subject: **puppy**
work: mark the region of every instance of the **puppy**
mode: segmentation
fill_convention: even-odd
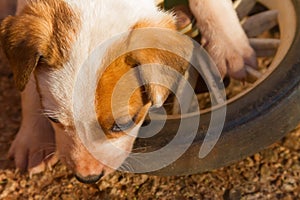
[[[81,0],[18,0],[17,16],[9,16],[2,22],[0,35],[2,47],[8,58],[14,74],[16,85],[22,92],[22,125],[9,151],[9,156],[14,158],[17,167],[23,170],[28,170],[32,173],[38,173],[53,165],[60,159],[74,172],[79,180],[86,183],[95,182],[121,165],[131,151],[134,141],[150,107],[161,107],[169,94],[168,88],[176,85],[177,79],[170,75],[172,70],[181,74],[187,69],[188,63],[182,56],[189,57],[193,48],[191,41],[172,34],[163,34],[164,31],[176,31],[175,18],[172,13],[159,10],[152,0],[127,1],[119,0],[112,1],[98,0],[85,1]],[[215,61],[222,75],[229,74],[236,79],[243,79],[246,74],[244,67],[245,63],[255,66],[255,56],[233,10],[230,0],[190,0],[190,7],[206,42],[205,46]],[[98,152],[101,156],[101,160],[94,158],[86,144],[99,132],[105,137],[99,137]],[[120,39],[116,39],[104,48],[97,49],[98,45],[121,33],[125,33]],[[121,78],[134,68],[138,68],[121,87],[117,87]],[[137,44],[152,45],[159,48],[129,49]],[[81,80],[80,75],[82,69],[96,77],[84,76]],[[171,69],[150,67],[156,62]],[[95,120],[88,109],[91,105],[96,114]],[[95,81],[97,85],[89,87],[83,84]],[[155,29],[161,29],[162,35],[151,32]],[[168,45],[176,54],[163,49]],[[157,84],[164,81],[168,87]],[[110,144],[123,150],[112,149]],[[135,87],[141,83],[145,83],[143,87]],[[122,99],[130,93],[129,99]],[[88,71],[91,66],[96,71]],[[99,123],[101,130],[96,129]],[[151,30],[144,32],[139,30]],[[78,137],[83,135],[87,138]]]

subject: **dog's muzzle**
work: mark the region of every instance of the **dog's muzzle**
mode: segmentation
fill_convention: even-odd
[[[87,184],[93,184],[98,182],[104,175],[103,171],[100,175],[92,175],[85,177],[82,176],[78,174],[75,175],[76,179],[80,182]]]

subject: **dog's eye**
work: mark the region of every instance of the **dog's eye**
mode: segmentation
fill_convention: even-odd
[[[133,127],[134,126],[136,117],[133,118],[126,122],[125,123],[121,121],[125,121],[124,120],[120,119],[116,121],[111,129],[112,132],[123,132]]]
[[[49,120],[54,123],[59,123],[61,122],[57,119],[52,117],[48,117]]]
[[[125,123],[127,124],[121,124],[115,123],[112,128],[112,130],[111,128],[112,132],[123,132],[131,128],[135,123],[131,120],[132,121]]]

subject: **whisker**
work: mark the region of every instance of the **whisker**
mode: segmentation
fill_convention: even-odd
[[[131,165],[131,164],[126,161],[122,162],[124,163],[119,167],[119,171],[120,170],[127,172],[133,172],[134,170],[134,169]]]
[[[151,146],[146,146],[142,147],[137,147],[132,149],[132,151],[140,151],[144,150],[144,151],[149,148],[151,148]]]
[[[51,153],[44,158],[44,160],[47,160],[56,154],[55,153],[54,151],[53,153]]]
[[[143,154],[137,155],[137,153],[134,157],[130,157],[135,161],[139,164],[139,165],[144,167],[147,168],[147,166],[144,162],[140,161],[143,159],[138,159],[143,157]],[[133,173],[134,169],[133,167],[128,161],[128,164],[130,168],[132,171]]]

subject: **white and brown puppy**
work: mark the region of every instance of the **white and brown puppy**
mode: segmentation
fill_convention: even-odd
[[[112,55],[121,50],[125,51],[132,41],[140,39],[135,37],[134,31],[142,28],[153,27],[176,31],[175,20],[171,13],[160,11],[153,0],[116,0],[112,1],[102,0],[19,0],[17,16],[9,16],[2,22],[0,36],[2,46],[10,62],[14,75],[17,87],[22,91],[22,124],[9,152],[10,156],[14,158],[17,167],[35,173],[43,171],[47,165],[51,166],[57,161],[57,157],[70,167],[81,181],[88,182],[94,182],[114,170],[111,166],[120,166],[129,154],[112,151],[106,143],[111,143],[130,152],[137,132],[151,106],[161,106],[168,95],[169,91],[160,85],[152,84],[134,91],[131,96],[129,102],[120,100],[112,112],[111,105],[113,90],[120,78],[134,67],[157,63],[171,67],[182,74],[188,65],[185,60],[167,51],[148,48],[124,54],[111,61]],[[207,48],[218,66],[222,74],[228,73],[233,77],[242,79],[246,74],[244,67],[246,61],[255,66],[255,56],[239,23],[230,0],[190,0],[190,7],[198,22],[199,27],[207,42]],[[105,160],[101,162],[93,157],[78,137],[79,133],[89,134],[95,123],[99,123],[106,137],[100,152]],[[88,67],[84,65],[93,65],[101,71],[96,90],[84,88],[74,97],[74,89],[79,70]],[[191,42],[174,38],[161,38],[146,34],[142,40],[158,46],[163,43],[167,43],[179,52],[187,55],[191,52],[185,52],[187,46],[192,49]],[[127,93],[127,89],[141,79],[152,82],[152,78],[163,79],[168,76],[166,71],[147,70],[127,83],[122,90],[118,92],[120,96]],[[124,32],[129,32],[128,37],[113,43],[103,55],[89,57],[98,45],[116,35]],[[89,117],[76,112],[83,112],[87,104],[94,104],[98,122],[88,121]],[[78,116],[83,125],[80,129],[74,125],[74,116]],[[74,110],[74,98],[82,102],[81,109]],[[174,84],[176,80],[169,79],[170,85]],[[122,129],[127,129],[131,136]]]

